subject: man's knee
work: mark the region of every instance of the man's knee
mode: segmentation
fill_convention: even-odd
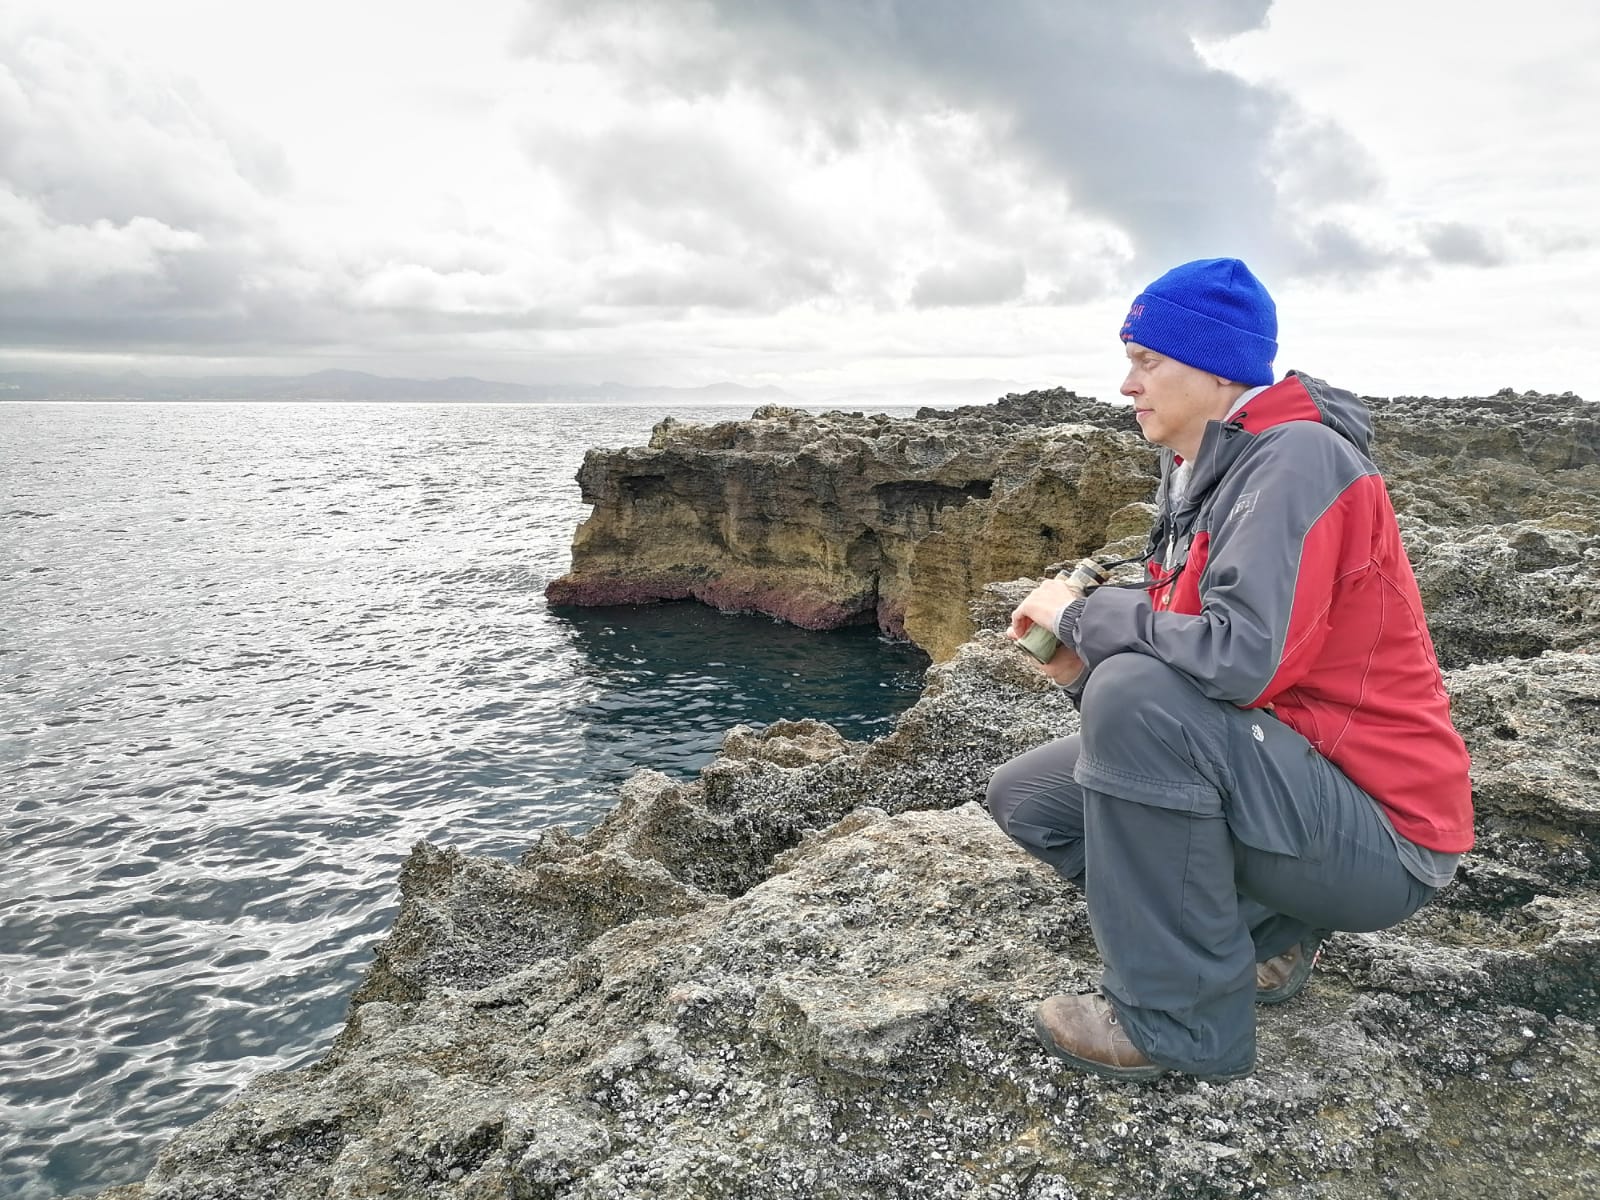
[[[1089,722],[1103,723],[1124,721],[1132,714],[1148,710],[1169,711],[1175,703],[1188,698],[1182,693],[1194,691],[1193,684],[1182,673],[1153,657],[1138,653],[1126,652],[1111,656],[1095,666],[1083,694],[1081,717],[1087,735]]]
[[[1025,812],[1021,822],[1026,825],[1081,825],[1081,811],[1073,801],[1077,789],[1072,776],[1078,756],[1078,737],[1072,735],[1043,745],[1009,760],[994,771],[986,790],[986,806],[1001,830],[1015,839],[1024,835],[1016,828],[1019,812]]]
[[[1151,738],[1180,734],[1185,712],[1203,698],[1187,676],[1157,659],[1129,651],[1109,657],[1096,665],[1084,692],[1080,719],[1083,738],[1102,760],[1120,745],[1135,751],[1149,745]]]
[[[1151,656],[1133,652],[1125,652],[1111,656],[1096,665],[1087,682],[1082,701],[1083,714],[1087,716],[1091,707],[1102,710],[1109,708],[1120,711],[1159,700],[1179,687],[1192,689],[1193,685],[1182,673]]]
[[[993,775],[986,791],[986,806],[1003,834],[1030,854],[1054,868],[1062,876],[1080,884],[1084,868],[1081,795],[1071,776],[1077,757],[1077,737],[1073,736],[1026,753],[1002,765]]]
[[[1009,835],[1011,818],[1022,798],[1016,785],[1014,764],[1014,759],[996,769],[987,787],[985,801],[988,811],[1001,830]]]

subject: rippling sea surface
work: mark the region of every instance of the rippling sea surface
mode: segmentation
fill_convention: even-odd
[[[686,778],[711,758],[729,726],[819,716],[856,739],[880,735],[917,695],[926,658],[863,629],[820,634],[695,606],[549,611],[542,589],[568,566],[571,534],[586,513],[572,478],[587,446],[641,445],[665,410],[628,407],[300,404],[10,404],[0,404],[0,1197],[23,1200],[74,1194],[144,1177],[162,1140],[212,1109],[257,1073],[309,1065],[326,1050],[373,948],[397,912],[397,867],[418,838],[509,858],[552,823],[585,829],[611,804],[617,783],[646,765]],[[673,409],[681,420],[738,420],[749,409]]]

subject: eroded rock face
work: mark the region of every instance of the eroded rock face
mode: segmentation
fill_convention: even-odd
[[[988,586],[971,611],[975,632],[929,671],[924,694],[887,737],[862,745],[813,720],[729,731],[721,754],[690,784],[645,771],[624,786],[616,810],[583,837],[550,830],[515,865],[419,844],[402,872],[403,906],[331,1055],[312,1069],[268,1077],[167,1146],[146,1183],[108,1193],[105,1200],[297,1200],[379,1197],[743,1200],[748,1197],[1023,1197],[1034,1200],[1239,1196],[1323,1200],[1415,1195],[1572,1200],[1600,1195],[1600,629],[1594,618],[1595,498],[1583,453],[1487,429],[1488,463],[1427,434],[1411,442],[1380,424],[1396,494],[1408,498],[1407,537],[1441,626],[1454,717],[1472,752],[1478,841],[1453,884],[1410,920],[1380,934],[1335,934],[1306,993],[1260,1015],[1257,1073],[1223,1085],[1178,1078],[1127,1086],[1068,1071],[1036,1048],[1030,1013],[1047,993],[1093,988],[1100,970],[1081,894],[1006,841],[980,807],[989,773],[1010,756],[1075,728],[1076,713],[998,632],[1029,578]],[[1486,514],[1456,501],[1482,481],[1515,483]],[[1056,437],[1095,447],[1104,431],[1080,424]],[[1106,530],[1132,524],[1148,514],[1124,507]]]
[[[1075,560],[1125,533],[1130,508],[1141,539],[1151,523],[1147,504],[1158,470],[1156,453],[1137,435],[1064,424],[1024,434],[996,460],[996,485],[991,497],[943,514],[938,527],[914,545],[911,559],[910,594],[903,632],[938,661],[947,658],[972,635],[971,605],[990,583],[1036,573],[1047,564]]]
[[[1505,393],[1472,402],[1415,400],[1373,401],[1376,429],[1374,451],[1396,506],[1442,664],[1448,667],[1504,656],[1524,657],[1585,644],[1592,636],[1600,616],[1600,423],[1597,407],[1577,398]]]
[[[1071,434],[1038,422],[1082,414],[1109,425],[1118,410],[1065,393],[1048,393],[914,421],[836,413],[820,415],[770,405],[746,420],[703,426],[667,418],[657,426],[647,448],[589,452],[578,476],[584,501],[594,507],[574,541],[572,570],[546,588],[551,604],[599,605],[693,598],[723,609],[760,611],[811,629],[869,621],[899,637],[916,625],[915,640],[951,651],[971,632],[965,607],[986,582],[1066,556],[1076,557],[1105,542],[1109,515],[1148,494],[1155,457],[1136,434],[1082,424]],[[983,515],[960,522],[961,532],[918,554],[918,545],[971,504],[988,500]]]

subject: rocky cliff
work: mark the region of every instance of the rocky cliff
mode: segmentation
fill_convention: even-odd
[[[166,1148],[148,1179],[102,1200],[403,1197],[495,1198],[1018,1197],[1034,1200],[1235,1196],[1319,1200],[1415,1195],[1572,1200],[1600,1195],[1600,629],[1594,598],[1600,582],[1600,433],[1591,408],[1562,397],[1501,397],[1479,402],[1395,401],[1379,406],[1382,451],[1439,628],[1456,719],[1473,753],[1478,842],[1455,883],[1413,919],[1380,934],[1337,934],[1305,994],[1260,1016],[1260,1063],[1253,1077],[1220,1085],[1179,1078],[1126,1086],[1063,1070],[1033,1044],[1030,1009],[1046,993],[1092,987],[1099,967],[1080,894],[1001,838],[979,805],[989,772],[1009,756],[1074,728],[1075,713],[997,632],[1027,579],[989,585],[971,610],[975,633],[930,670],[922,698],[884,739],[852,744],[814,721],[729,731],[721,754],[691,783],[640,773],[602,824],[581,837],[550,830],[514,865],[420,844],[402,871],[403,905],[330,1056],[308,1071],[266,1077]],[[1086,465],[1111,431],[1077,422],[1017,432]],[[990,492],[958,506],[967,520],[1031,483],[996,472]],[[791,418],[766,414],[742,436],[759,442]],[[952,448],[948,439],[884,429],[904,444]],[[1121,471],[1145,470],[1143,449],[1133,446]],[[953,430],[973,427],[959,415],[925,418]]]
[[[966,605],[988,581],[1010,578],[1061,558],[1079,556],[1105,543],[1120,509],[1149,497],[1156,457],[1130,427],[1126,411],[1063,392],[1007,398],[995,406],[947,412],[912,421],[764,406],[748,420],[706,425],[662,420],[647,447],[589,452],[578,475],[583,498],[594,510],[575,536],[572,570],[546,589],[551,604],[615,604],[691,598],[723,608],[764,612],[811,629],[874,621],[892,635],[908,635],[942,657],[972,633]]]

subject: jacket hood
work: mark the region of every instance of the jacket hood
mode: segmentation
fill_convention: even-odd
[[[1329,427],[1353,444],[1363,456],[1370,456],[1370,443],[1373,430],[1371,414],[1364,403],[1351,392],[1331,386],[1319,379],[1291,371],[1286,377],[1251,400],[1233,419],[1251,434],[1293,420],[1312,420]]]

